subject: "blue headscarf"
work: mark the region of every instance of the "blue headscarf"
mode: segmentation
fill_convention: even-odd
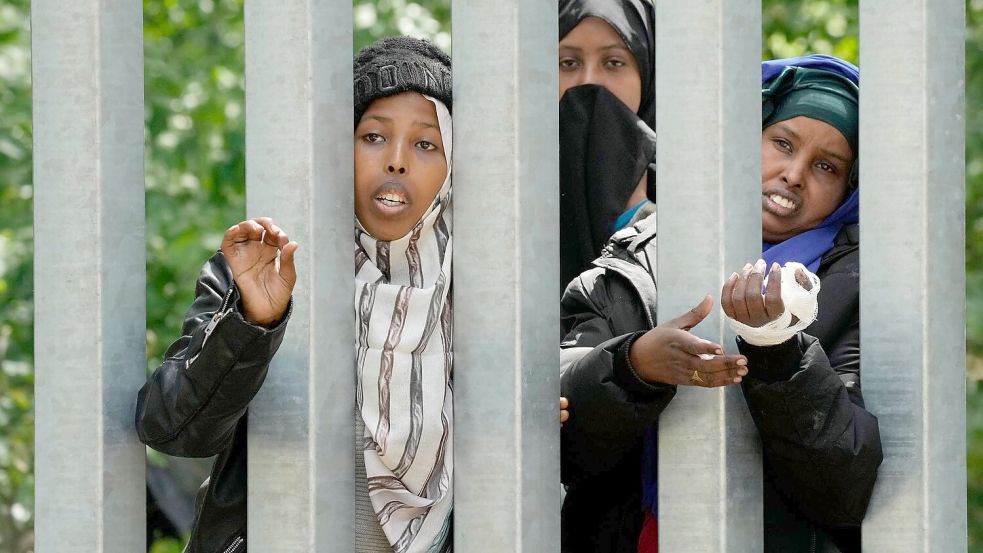
[[[835,239],[842,227],[859,221],[859,189],[854,186],[839,207],[816,227],[776,244],[763,243],[763,257],[769,266],[774,262],[784,265],[787,261],[795,261],[807,266],[813,273],[818,269],[822,256],[832,248]],[[821,55],[809,55],[804,57],[762,61],[762,85],[781,74],[784,69],[791,66],[827,70],[843,76],[859,86],[859,69],[851,63],[831,56]],[[642,507],[658,516],[657,480],[658,476],[657,426],[647,427],[643,440],[642,465],[642,480],[643,486]]]

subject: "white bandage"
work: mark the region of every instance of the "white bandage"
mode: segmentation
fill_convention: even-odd
[[[724,314],[734,332],[748,343],[759,346],[768,346],[780,344],[790,339],[798,332],[806,328],[816,319],[818,312],[817,298],[820,288],[820,279],[803,265],[795,262],[787,262],[783,268],[781,274],[781,296],[786,310],[776,319],[760,327],[752,327],[737,321]],[[795,280],[795,272],[801,269],[812,284],[812,288],[808,291]],[[798,319],[795,324],[791,324],[793,316]]]

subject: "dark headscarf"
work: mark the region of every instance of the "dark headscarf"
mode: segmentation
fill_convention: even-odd
[[[654,7],[649,0],[559,0],[559,36],[561,40],[586,17],[593,16],[606,21],[622,38],[637,61],[640,70],[642,94],[639,111],[635,113],[604,87],[584,84],[567,90],[560,102],[560,228],[561,291],[574,278],[590,267],[613,232],[614,223],[625,210],[626,203],[655,157],[655,29]],[[648,197],[654,201],[654,175],[649,175]]]
[[[559,40],[563,39],[571,30],[585,18],[593,16],[605,21],[620,35],[638,63],[641,76],[642,92],[638,115],[651,129],[655,128],[655,18],[654,5],[648,0],[559,0]]]
[[[858,150],[859,126],[859,87],[848,79],[836,73],[822,69],[815,69],[789,66],[776,77],[763,86],[762,122],[763,128],[799,116],[803,116],[825,122],[838,130],[844,136],[855,156]]]

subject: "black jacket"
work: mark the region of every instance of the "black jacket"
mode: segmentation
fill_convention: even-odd
[[[137,432],[142,442],[165,454],[184,457],[206,457],[217,455],[210,476],[199,491],[195,507],[195,524],[185,553],[241,553],[246,551],[246,408],[263,383],[270,361],[282,341],[288,315],[270,330],[244,321],[232,273],[221,253],[217,253],[204,266],[198,280],[195,300],[186,314],[181,337],[170,346],[162,363],[139,392],[136,413]]]
[[[822,281],[818,320],[794,338],[778,346],[758,347],[742,342],[737,346],[748,359],[749,373],[741,383],[747,404],[761,437],[763,454],[765,552],[770,553],[821,552],[860,552],[860,527],[882,457],[877,419],[864,409],[860,386],[859,343],[859,233],[856,224],[843,229],[817,271]],[[631,341],[654,325],[656,289],[653,273],[655,254],[654,216],[616,234],[595,266],[570,283],[562,299],[561,391],[570,401],[571,418],[562,428],[562,482],[568,487],[562,514],[562,550],[566,553],[635,553],[643,517],[641,505],[641,451],[643,431],[654,424],[675,393],[675,386],[644,383],[631,367],[627,355]]]

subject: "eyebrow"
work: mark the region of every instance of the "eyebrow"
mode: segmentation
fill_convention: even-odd
[[[363,117],[363,119],[374,119],[381,122],[389,124],[393,124],[393,119],[385,116],[373,114],[370,114]],[[438,125],[436,124],[424,121],[414,121],[413,125],[418,127],[427,128],[439,129]]]
[[[820,151],[825,155],[841,162],[846,165],[849,164],[849,159],[838,153],[825,148],[821,148]],[[790,135],[799,141],[802,138],[796,132],[786,125],[779,123],[777,126],[784,132]]]
[[[602,47],[601,46],[600,50],[619,50],[630,51],[626,45],[622,43],[613,43]],[[581,52],[584,50],[580,47],[569,45],[565,45],[561,44],[559,49],[566,49],[571,50],[577,52]]]

